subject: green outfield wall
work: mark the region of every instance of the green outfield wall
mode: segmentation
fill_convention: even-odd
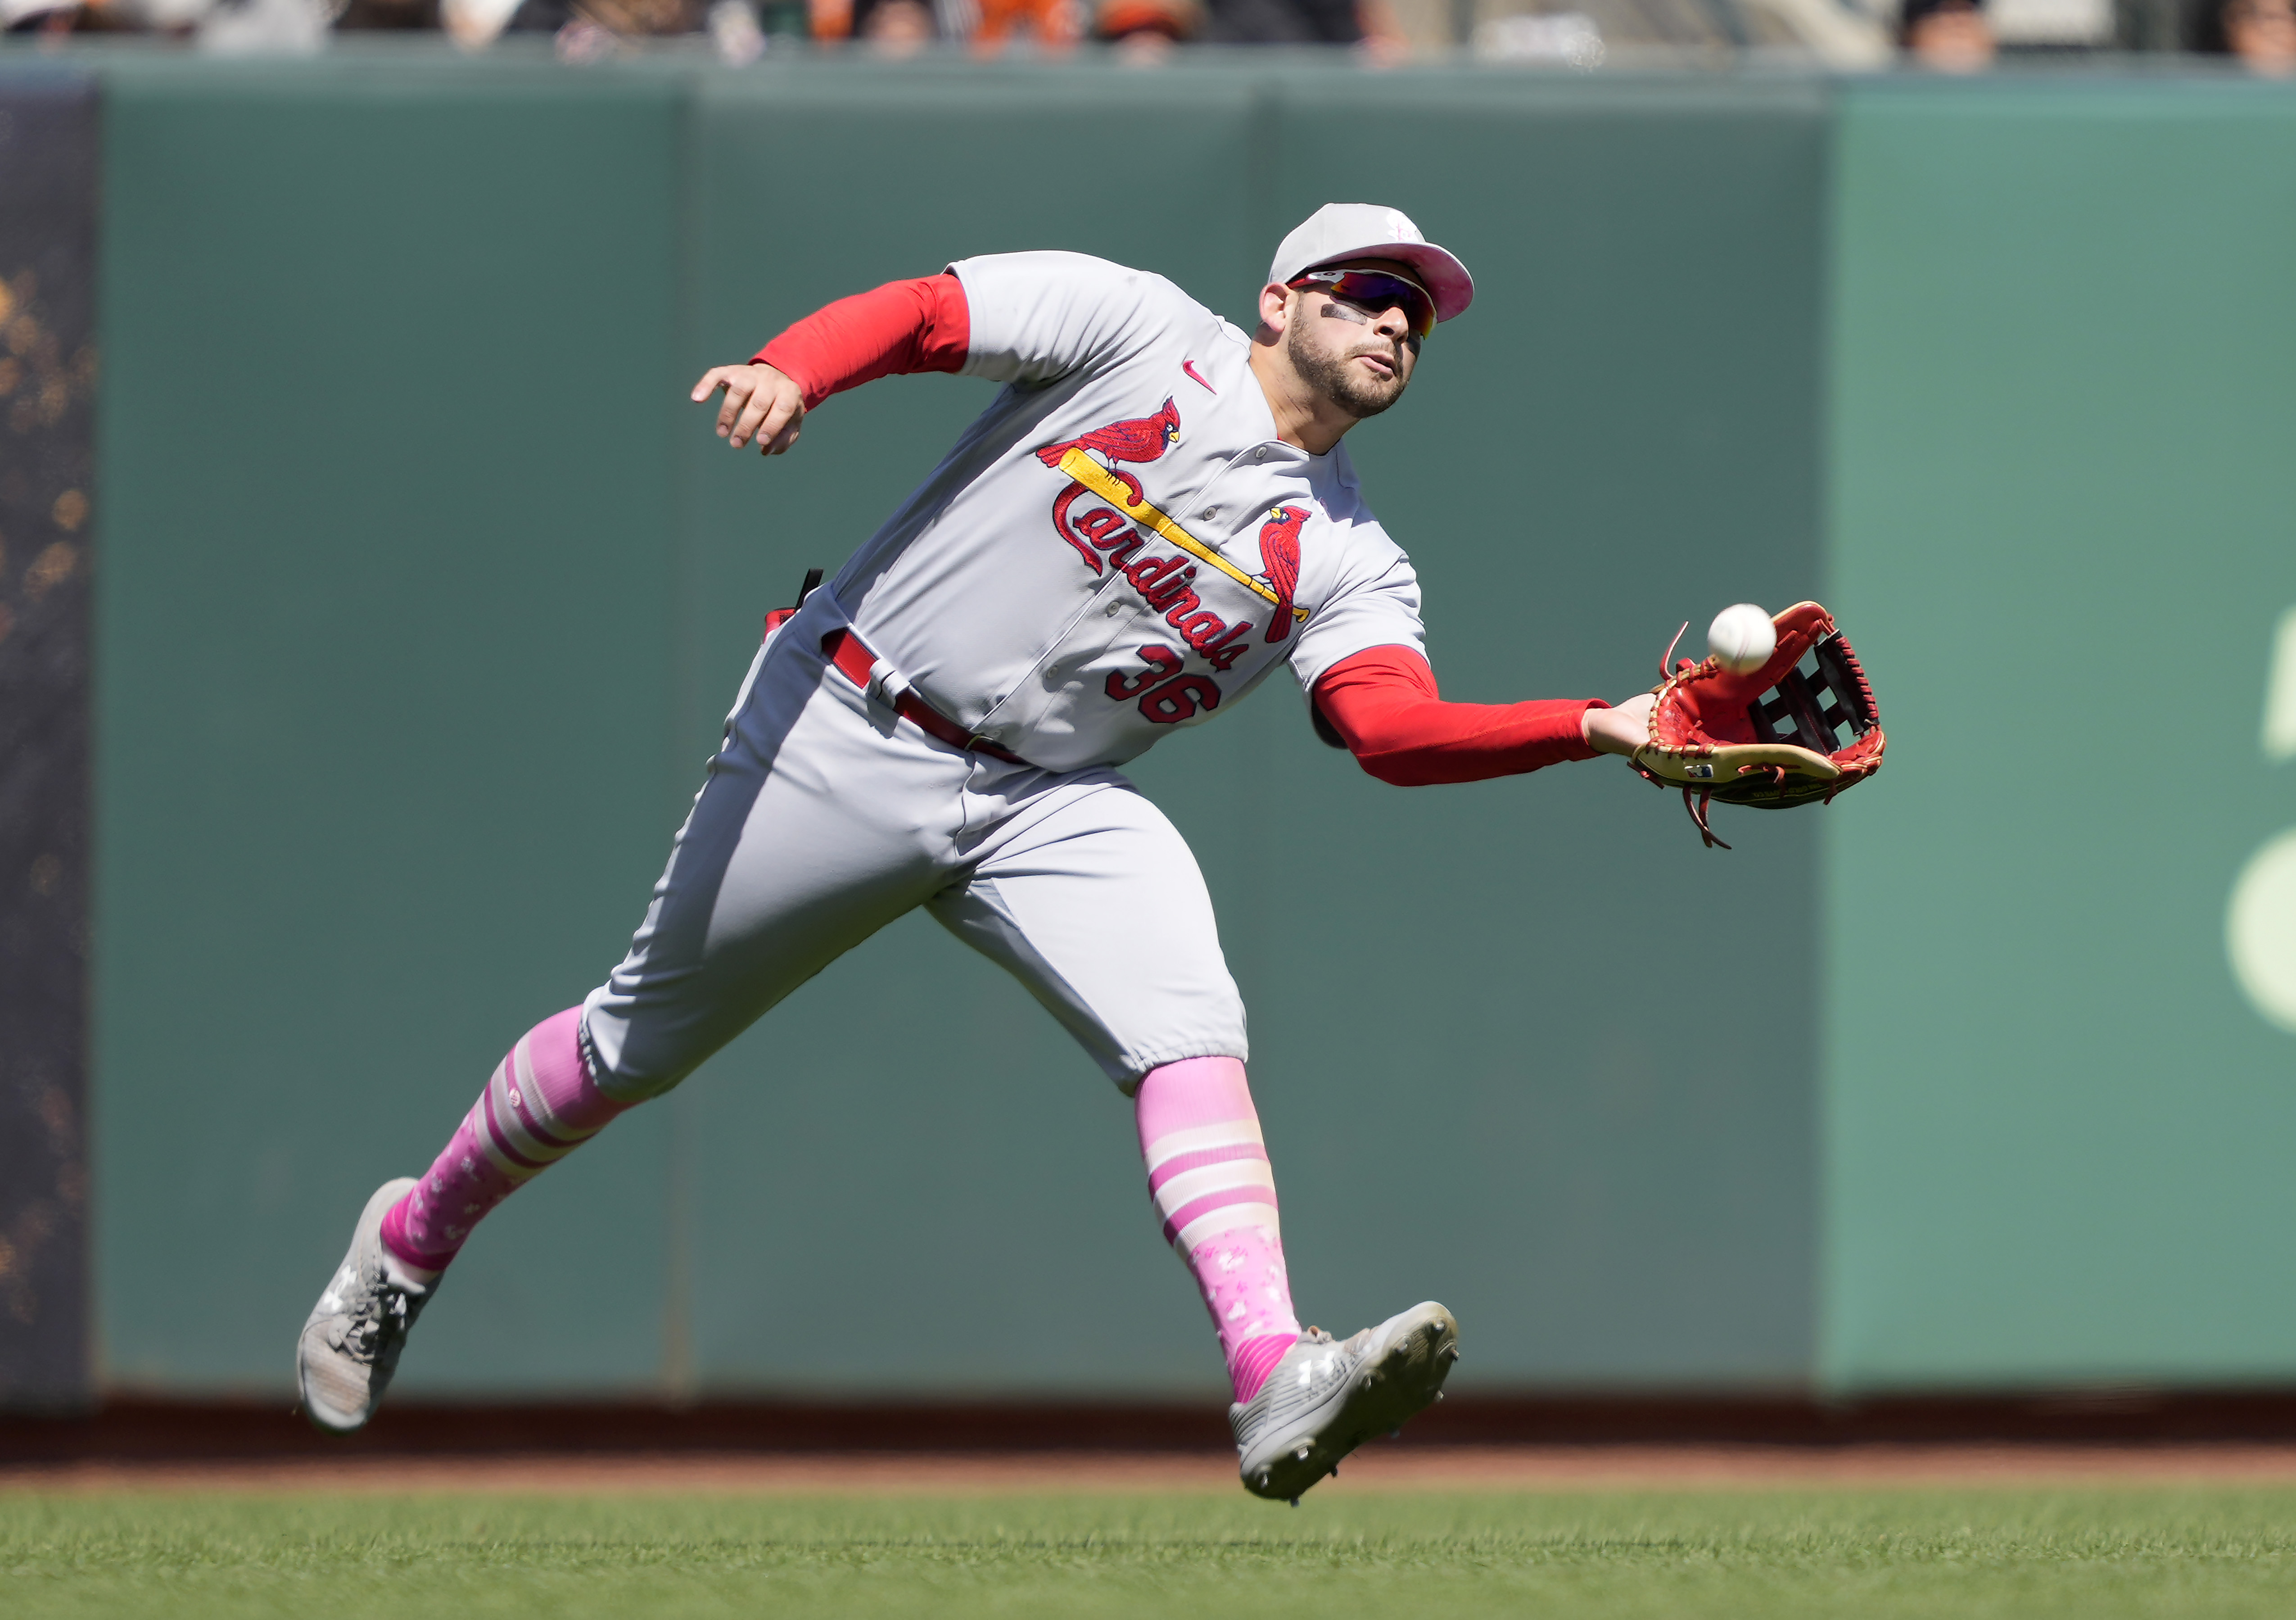
[[[1836,149],[1831,534],[1839,597],[1889,695],[1893,745],[1880,792],[1828,823],[1824,1376],[1844,1386],[2287,1380],[2296,1376],[2296,1299],[2277,1284],[2296,1262],[2296,879],[2284,859],[2251,864],[2296,822],[2296,644],[2269,705],[2277,623],[2296,601],[2296,518],[2287,477],[2296,431],[2296,97],[2246,85],[2042,84],[2027,86],[1859,86],[1843,95]],[[2236,891],[2253,916],[2236,950],[2227,932]]]
[[[1198,850],[1252,1015],[1253,1065],[1302,1312],[1337,1328],[1439,1296],[1474,1337],[1461,1377],[1485,1386],[1771,1387],[2296,1377],[2296,1316],[2257,1287],[2287,1243],[2278,1155],[2293,1046],[2244,996],[2226,950],[2226,906],[2243,867],[2296,809],[2258,744],[2272,628],[2296,594],[2277,456],[2288,437],[2291,94],[2233,85],[1546,79],[1468,70],[630,62],[589,69],[379,53],[270,65],[104,58],[94,1042],[95,1299],[104,1382],[180,1392],[280,1388],[290,1341],[366,1188],[428,1159],[512,1038],[600,979],[635,925],[767,608],[865,537],[990,392],[948,376],[890,380],[824,407],[786,459],[728,454],[682,386],[830,297],[982,251],[1072,247],[1159,270],[1239,320],[1281,232],[1340,193],[1398,201],[1477,269],[1478,308],[1430,346],[1408,404],[1351,439],[1370,498],[1426,581],[1431,653],[1449,695],[1625,695],[1644,686],[1672,628],[1736,599],[1834,601],[1876,677],[1894,744],[1881,780],[1821,813],[1727,816],[1732,853],[1702,851],[1676,802],[1607,762],[1456,789],[1391,790],[1313,740],[1297,694],[1278,688],[1136,768]],[[915,917],[840,961],[705,1069],[505,1205],[459,1262],[401,1377],[431,1392],[776,1390],[1141,1394],[1218,1386],[1209,1328],[1147,1213],[1125,1104],[1017,986]],[[2163,752],[2212,774],[2155,788]]]

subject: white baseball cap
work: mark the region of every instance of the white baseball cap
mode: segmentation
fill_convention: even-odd
[[[1326,203],[1285,237],[1277,249],[1267,280],[1283,285],[1308,270],[1344,259],[1379,257],[1409,265],[1433,300],[1438,321],[1451,319],[1467,310],[1473,298],[1473,282],[1463,263],[1447,250],[1428,243],[1414,223],[1400,210],[1382,206],[1356,203]]]

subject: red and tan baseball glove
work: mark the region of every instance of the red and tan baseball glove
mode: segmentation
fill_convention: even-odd
[[[1707,847],[1730,848],[1710,828],[1708,809],[1710,800],[1775,809],[1830,800],[1877,771],[1885,747],[1874,695],[1863,669],[1829,613],[1816,603],[1802,602],[1775,615],[1775,651],[1758,670],[1733,673],[1712,656],[1701,662],[1683,659],[1665,674],[1649,718],[1650,738],[1629,759],[1636,770],[1655,785],[1678,787]]]

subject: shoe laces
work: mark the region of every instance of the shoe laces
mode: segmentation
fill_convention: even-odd
[[[381,1266],[376,1265],[366,1270],[341,1334],[340,1349],[360,1361],[373,1362],[390,1343],[404,1337],[414,1311],[407,1292],[392,1282]]]

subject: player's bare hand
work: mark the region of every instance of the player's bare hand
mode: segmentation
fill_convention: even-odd
[[[1649,716],[1656,700],[1654,693],[1644,693],[1611,708],[1590,708],[1582,714],[1582,734],[1587,744],[1602,752],[1627,755],[1649,740]]]
[[[773,366],[759,363],[712,367],[696,382],[690,397],[696,403],[707,400],[714,391],[725,391],[716,425],[717,433],[736,449],[754,440],[763,455],[782,455],[797,442],[806,409],[802,391],[791,379]]]

